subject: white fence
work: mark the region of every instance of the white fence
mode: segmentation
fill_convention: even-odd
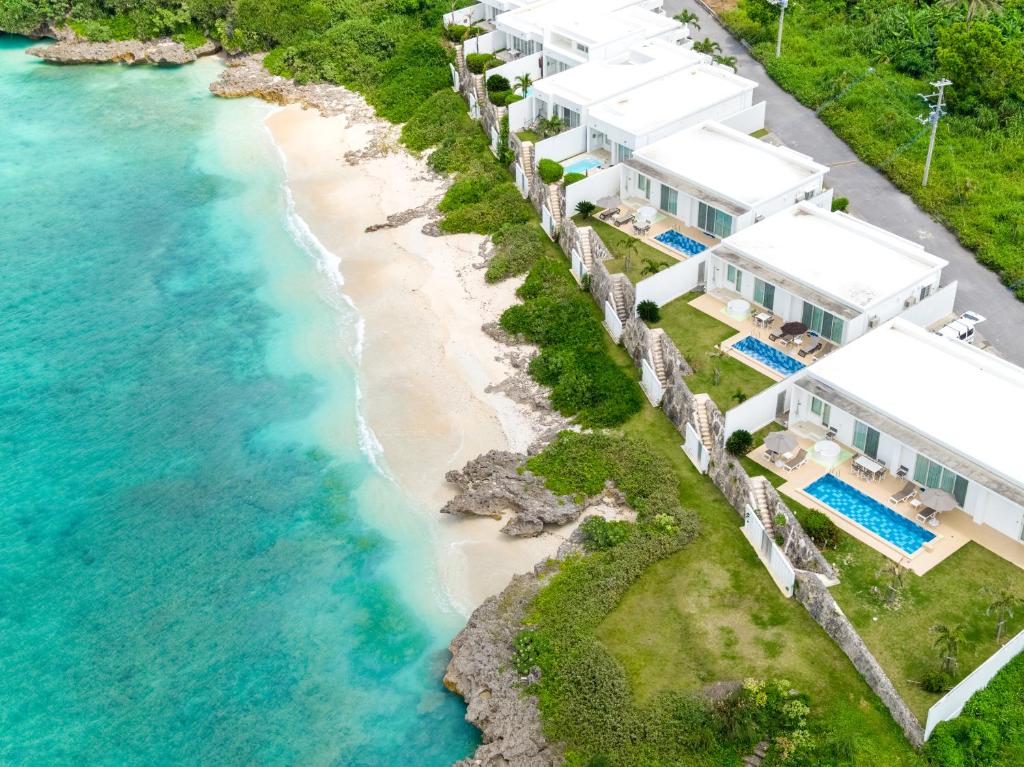
[[[693,426],[688,421],[685,426],[685,439],[682,449],[687,456],[699,471],[703,474],[707,473],[710,460],[710,456],[707,450]]]
[[[484,19],[486,7],[483,3],[479,3],[444,14],[442,18],[445,27],[449,26],[453,24],[467,26]]]
[[[659,405],[663,396],[663,387],[650,363],[646,359],[642,359],[641,363],[642,373],[641,385],[648,398],[655,407]]]
[[[493,53],[506,47],[506,36],[504,32],[498,31],[491,31],[465,41],[463,45],[463,50],[465,55],[469,55],[475,53]]]
[[[974,693],[986,687],[1001,669],[1024,650],[1024,630],[1016,635],[972,672],[929,709],[923,737],[927,740],[936,726],[941,722],[958,717],[965,705]]]
[[[618,343],[623,333],[623,325],[611,303],[606,300],[604,306],[605,326],[614,342]]]
[[[636,298],[637,304],[645,300],[652,300],[661,307],[672,300],[692,291],[698,286],[700,280],[701,266],[707,260],[707,252],[705,251],[674,265],[639,282],[636,287]]]
[[[787,597],[792,597],[796,577],[794,568],[785,555],[772,539],[751,507],[747,505],[745,512],[744,523],[742,527],[743,534],[751,544],[779,587]]]
[[[908,308],[902,312],[901,317],[922,327],[927,327],[952,314],[958,283],[955,281],[948,284],[932,295]]]
[[[452,85],[454,92],[459,92],[460,88],[460,78],[459,73],[455,66],[451,64],[449,64],[450,71],[453,85]]]
[[[521,195],[526,199],[529,195],[529,185],[524,171],[518,159],[515,165],[515,181],[516,185],[519,190]]]
[[[574,247],[571,252],[572,270],[573,275],[577,282],[582,282],[583,275],[587,274],[587,270],[578,251]]]
[[[779,413],[788,410],[788,400],[790,396],[789,380],[783,380],[751,397],[727,411],[725,415],[725,434],[726,438],[739,429],[754,433],[774,420]],[[781,409],[779,401],[780,394],[784,398]]]
[[[585,151],[587,130],[585,126],[580,126],[543,140],[535,144],[535,162],[539,163],[541,159],[551,159],[558,161],[568,158]]]
[[[580,201],[588,201],[596,203],[600,199],[619,195],[620,189],[620,166],[615,166],[589,173],[586,178],[566,186],[566,210],[571,216]]]
[[[495,74],[503,76],[514,86],[517,77],[524,74],[529,74],[532,80],[540,79],[541,75],[538,57],[533,55],[525,55],[496,67],[487,70],[488,77]]]
[[[554,224],[551,212],[549,210],[546,203],[541,208],[542,220],[542,227],[547,235],[554,241]]]
[[[531,96],[508,105],[509,128],[511,132],[516,132],[523,129],[527,125],[532,123],[534,114],[534,98]]]
[[[766,102],[763,101],[723,119],[718,120],[723,124],[747,134],[763,129],[765,124],[765,118]]]

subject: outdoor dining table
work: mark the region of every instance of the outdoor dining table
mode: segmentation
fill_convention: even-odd
[[[861,455],[854,459],[853,463],[871,475],[876,476],[884,471],[885,467],[881,464],[865,456]]]
[[[760,326],[764,326],[771,323],[773,319],[773,315],[768,313],[762,312],[754,315],[754,319],[756,323]]]

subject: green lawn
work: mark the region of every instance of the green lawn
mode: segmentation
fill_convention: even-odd
[[[610,273],[624,273],[634,285],[656,271],[658,267],[668,267],[680,262],[677,259],[618,229],[592,216],[586,219],[577,214],[572,219],[577,226],[589,226],[593,228],[614,258],[603,263]],[[632,262],[627,273],[624,269],[627,254]],[[637,243],[636,252],[631,252],[627,244],[631,242]]]
[[[531,130],[525,129],[516,133],[517,137],[522,141],[526,141],[534,143],[539,142],[542,138],[539,134]]]
[[[707,393],[723,412],[749,397],[773,385],[773,380],[736,359],[716,352],[716,346],[736,333],[734,329],[688,304],[699,294],[691,293],[676,299],[661,308],[661,320],[653,326],[663,328],[695,371],[687,380],[688,387],[695,393]]]
[[[986,614],[991,591],[1005,588],[1024,598],[1024,571],[977,544],[970,543],[923,576],[905,572],[897,595],[892,593],[893,577],[888,569],[891,560],[840,530],[838,548],[825,554],[837,567],[842,582],[831,591],[909,705],[923,724],[928,708],[942,696],[924,691],[916,682],[927,672],[936,669],[938,656],[933,646],[934,637],[929,630],[936,624],[963,624],[969,643],[960,655],[961,673],[966,675],[997,649],[995,639],[996,619]],[[744,457],[742,462],[748,474],[766,476],[777,488],[787,480]],[[1019,611],[1006,625],[1006,637],[1024,629],[1024,611]],[[798,517],[808,512],[806,507],[786,497],[786,504]]]

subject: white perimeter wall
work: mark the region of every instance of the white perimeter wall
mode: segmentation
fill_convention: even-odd
[[[737,112],[721,120],[723,124],[747,134],[763,129],[765,124],[766,102],[763,101],[759,103]]]
[[[541,141],[535,144],[535,163],[545,158],[560,161],[586,151],[586,143],[587,129],[582,125]]]
[[[484,19],[485,17],[486,6],[482,3],[478,3],[473,5],[444,14],[442,18],[444,26],[449,26],[453,24],[467,26]]]
[[[498,31],[492,31],[476,37],[468,39],[463,45],[464,54],[468,55],[475,53],[492,53],[498,50],[503,50],[506,46],[506,36],[504,32]]]
[[[651,276],[639,282],[636,287],[636,303],[646,300],[654,301],[658,306],[662,306],[674,299],[694,290],[698,285],[699,266],[707,260],[707,252],[702,252]]]
[[[778,411],[778,399],[780,394],[784,395],[787,400],[790,396],[790,384],[789,380],[784,380],[751,397],[726,412],[725,417],[725,434],[726,438],[736,431],[741,429],[754,433],[774,420]]]
[[[768,534],[752,508],[748,505],[745,510],[744,523],[741,529],[744,535],[750,543],[782,592],[788,597],[792,597],[795,583],[795,570],[785,555]]]
[[[953,309],[958,283],[955,281],[942,288],[925,299],[904,310],[900,315],[904,319],[926,328],[953,313]]]
[[[620,173],[621,166],[617,165],[610,168],[592,172],[585,178],[570,185],[566,186],[566,211],[569,216],[574,214],[577,203],[584,200],[596,203],[600,199],[619,195]]]
[[[967,702],[974,693],[986,687],[1001,669],[1015,657],[1024,650],[1024,630],[1003,646],[929,709],[923,737],[927,740],[936,726],[940,723],[958,716]]]
[[[534,99],[531,95],[526,98],[508,105],[509,128],[512,133],[516,132],[533,123],[534,107]]]
[[[514,88],[515,86],[515,78],[523,74],[529,74],[534,81],[539,80],[541,75],[537,55],[526,55],[508,62],[497,67],[487,70],[487,76],[489,77],[494,74],[498,74],[507,78]]]

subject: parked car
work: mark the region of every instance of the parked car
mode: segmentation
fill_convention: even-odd
[[[973,343],[975,335],[975,328],[978,323],[983,322],[986,318],[974,312],[964,312],[956,319],[951,321],[937,331],[937,334],[943,337],[968,343]]]

